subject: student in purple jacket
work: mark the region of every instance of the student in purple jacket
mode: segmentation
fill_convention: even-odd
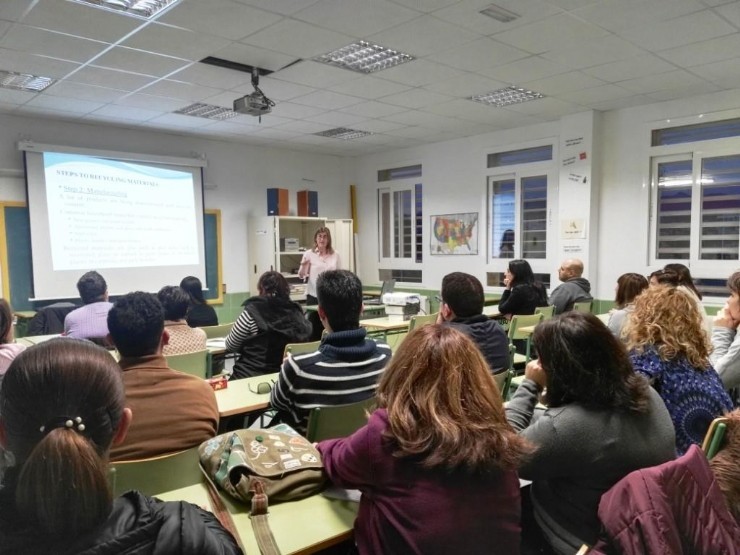
[[[355,538],[360,555],[391,553],[423,553],[427,555],[461,553],[468,555],[498,553],[518,555],[520,548],[520,493],[516,469],[524,456],[530,452],[530,443],[515,434],[505,419],[501,395],[480,352],[466,335],[448,326],[428,325],[414,331],[405,339],[383,374],[377,392],[378,409],[370,416],[368,424],[348,438],[324,441],[318,445],[329,479],[339,486],[360,489],[363,493],[355,526]]]

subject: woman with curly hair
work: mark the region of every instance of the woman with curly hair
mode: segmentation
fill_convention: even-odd
[[[594,544],[600,528],[597,513],[600,496],[631,471],[663,463],[674,458],[675,437],[669,414],[657,393],[651,390],[645,380],[634,373],[624,346],[597,317],[589,313],[571,311],[538,324],[532,336],[540,357],[530,362],[525,369],[525,378],[506,407],[506,418],[522,436],[536,445],[536,451],[520,468],[520,477],[532,481],[530,495],[531,503],[523,503],[523,541],[528,544],[541,533],[555,553],[572,554],[584,543]],[[535,419],[535,408],[541,392],[547,409]]]
[[[627,345],[632,363],[636,371],[646,376],[663,399],[670,413],[676,433],[676,449],[679,455],[684,454],[691,444],[700,444],[712,420],[727,411],[732,410],[732,402],[709,359],[710,346],[703,327],[703,318],[691,296],[677,288],[658,285],[650,288],[637,297],[634,310],[626,331]]]
[[[377,409],[370,417],[367,425],[348,438],[324,441],[318,444],[326,471],[331,481],[343,487],[359,488],[363,493],[354,530],[360,555],[384,553],[464,554],[520,553],[520,490],[516,469],[531,448],[506,422],[501,395],[479,350],[463,333],[445,325],[427,325],[411,332],[395,353],[381,379],[377,392]]]

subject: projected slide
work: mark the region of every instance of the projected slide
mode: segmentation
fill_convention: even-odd
[[[156,266],[194,265],[199,263],[199,256],[193,176],[189,171],[181,171],[122,161],[78,155],[45,152],[43,157],[50,235],[50,249],[54,271],[85,270],[92,268],[126,268]]]

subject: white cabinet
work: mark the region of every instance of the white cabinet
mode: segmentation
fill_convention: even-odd
[[[303,282],[297,275],[303,253],[313,247],[314,232],[321,227],[326,227],[331,231],[332,245],[339,255],[342,268],[354,271],[354,244],[352,219],[335,220],[315,217],[293,217],[267,216],[250,218],[248,227],[249,285],[251,294],[256,295],[258,278],[266,271],[275,270],[285,275],[291,285],[291,298],[298,300],[305,300],[305,289],[301,286]]]

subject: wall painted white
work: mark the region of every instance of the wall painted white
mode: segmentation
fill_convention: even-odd
[[[304,189],[319,190],[319,215],[335,218],[350,218],[349,187],[350,178],[347,160],[336,156],[321,155],[192,137],[148,131],[126,129],[0,114],[0,200],[25,200],[25,183],[17,174],[23,170],[22,153],[17,150],[18,140],[32,140],[36,142],[90,148],[186,157],[196,154],[206,157],[208,165],[204,172],[206,187],[205,208],[221,210],[223,270],[228,292],[244,292],[248,290],[247,218],[251,215],[266,215],[266,188],[279,187],[289,189],[291,211],[294,215],[297,206],[296,191]]]

